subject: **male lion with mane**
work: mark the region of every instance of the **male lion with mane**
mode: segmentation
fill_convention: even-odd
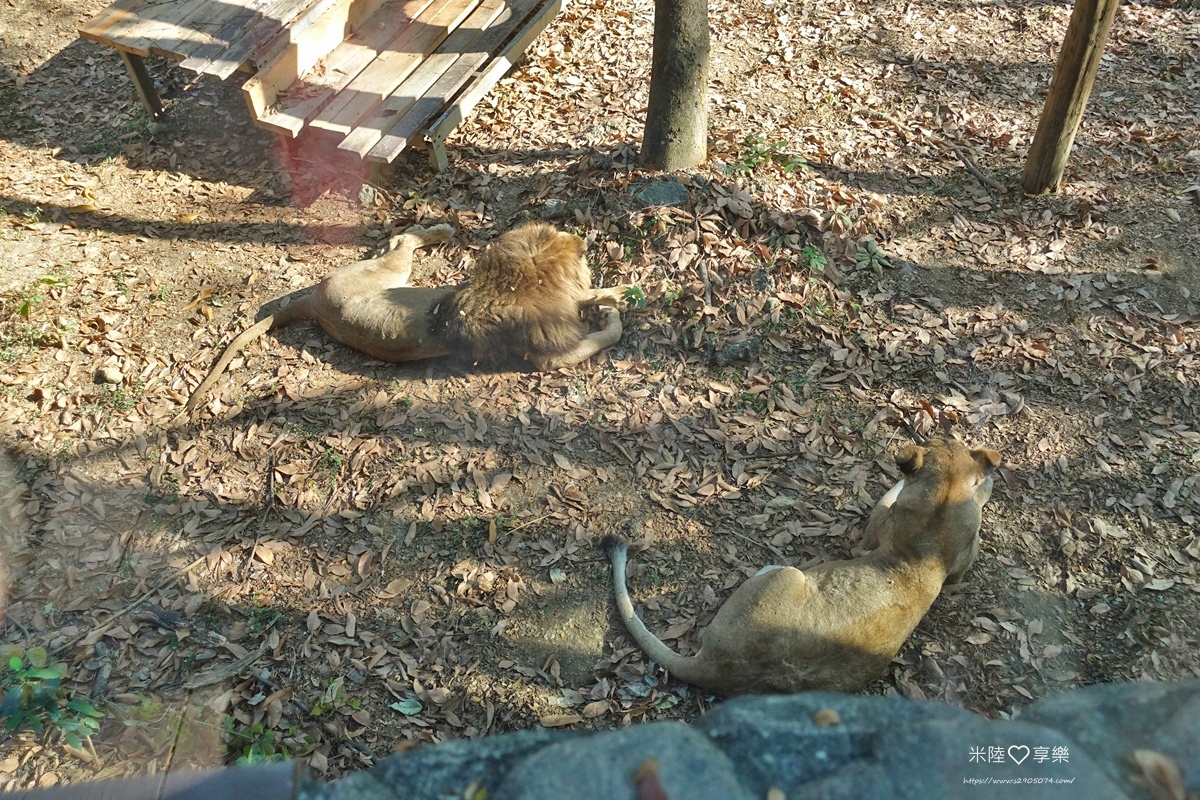
[[[618,341],[622,331],[619,313],[634,286],[593,289],[583,240],[542,223],[529,223],[504,234],[480,253],[467,282],[457,286],[409,287],[414,249],[446,242],[455,230],[451,226],[413,227],[389,240],[389,251],[376,258],[355,262],[332,272],[287,305],[263,317],[231,342],[186,404],[186,413],[192,412],[240,350],[263,333],[311,318],[336,340],[386,362],[404,362],[448,355],[493,361],[509,355],[522,356],[541,371],[576,365]],[[590,333],[579,314],[585,306],[601,306],[605,328]]]

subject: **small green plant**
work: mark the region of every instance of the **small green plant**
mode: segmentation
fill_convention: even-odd
[[[303,420],[294,424],[293,429],[294,433],[306,441],[315,441],[321,438],[324,429],[311,421]]]
[[[820,317],[826,317],[829,315],[830,305],[828,301],[822,298],[813,297],[806,305],[803,310],[806,315]]]
[[[403,204],[403,209],[407,211],[419,208],[428,204],[428,198],[423,194],[416,190],[410,190]]]
[[[127,388],[123,386],[104,385],[101,390],[101,395],[99,399],[99,405],[114,412],[121,413],[132,410],[136,405],[140,391],[138,386]]]
[[[873,240],[867,240],[858,250],[855,255],[856,268],[861,270],[868,269],[875,273],[878,278],[882,279],[884,267],[890,267],[891,263],[887,256],[879,249]]]
[[[784,141],[769,142],[761,134],[752,134],[745,137],[742,144],[744,149],[733,163],[727,165],[725,169],[731,175],[748,175],[767,165],[777,165],[785,175],[797,169],[807,169],[805,159],[786,153],[788,143]]]
[[[332,477],[336,475],[340,470],[343,464],[344,460],[341,454],[331,448],[325,450],[320,462],[320,468]]]
[[[237,719],[232,715],[227,715],[223,722],[226,753],[239,752],[235,761],[236,765],[248,765],[269,763],[287,760],[291,757],[290,751],[282,742],[283,736],[280,732],[268,729],[260,722],[241,729],[236,729]]]
[[[240,605],[236,608],[247,617],[250,634],[257,635],[264,634],[279,621],[282,615],[276,608],[247,605]]]
[[[646,304],[646,299],[643,291],[638,285],[632,285],[624,291],[623,298],[629,308],[644,308]]]
[[[51,663],[44,648],[34,647],[27,651],[11,645],[0,649],[6,660],[4,673],[0,680],[0,718],[5,732],[13,732],[26,727],[40,735],[48,728],[56,729],[68,745],[76,749],[82,749],[82,739],[99,731],[99,720],[105,716],[88,701],[63,687],[61,682],[67,671],[67,665],[61,662]]]
[[[330,714],[335,710],[344,706],[349,706],[357,710],[362,703],[356,698],[348,698],[343,689],[344,683],[344,677],[338,677],[330,680],[322,696],[311,708],[310,715],[314,717],[320,717]]]
[[[810,272],[817,273],[823,273],[827,264],[827,259],[820,249],[811,244],[806,244],[800,254],[804,264]]]
[[[19,298],[20,302],[17,309],[18,316],[25,320],[29,320],[36,305],[42,302],[43,298],[39,291],[43,287],[51,289],[63,287],[69,283],[69,279],[64,274],[50,274],[40,278],[22,292]]]
[[[673,306],[682,296],[683,292],[681,287],[675,284],[667,283],[662,295],[662,302],[664,306]]]

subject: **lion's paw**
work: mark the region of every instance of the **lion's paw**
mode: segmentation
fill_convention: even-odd
[[[408,232],[421,237],[423,244],[428,245],[437,244],[447,241],[455,232],[455,228],[448,224],[443,223],[426,228],[416,227],[410,228]]]
[[[413,243],[413,247],[427,247],[448,241],[455,232],[455,228],[448,224],[441,224],[430,227],[413,226],[390,238],[388,249],[393,250],[399,247],[404,237],[413,237],[418,240]]]

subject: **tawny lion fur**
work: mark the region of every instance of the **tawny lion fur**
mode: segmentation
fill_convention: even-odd
[[[586,246],[579,237],[561,232],[546,224],[532,223],[506,233],[480,254],[468,281],[460,286],[409,287],[414,249],[444,242],[453,234],[452,226],[414,227],[390,239],[388,252],[378,258],[358,261],[329,273],[320,283],[283,308],[264,317],[233,340],[189,399],[185,410],[190,414],[240,350],[265,332],[311,318],[338,341],[386,362],[403,362],[447,355],[493,360],[510,354],[525,357],[540,371],[578,364],[619,340],[622,330],[618,308],[624,308],[630,285],[594,290],[585,256]],[[589,333],[580,316],[581,306],[602,306],[605,328]]]
[[[1000,454],[990,449],[969,449],[953,439],[935,439],[922,446],[906,446],[896,458],[903,478],[881,498],[869,517],[865,543],[877,548],[862,558],[821,564],[803,572],[792,567],[767,566],[736,589],[701,634],[702,648],[693,656],[680,656],[649,631],[634,610],[625,583],[627,544],[620,536],[608,536],[603,543],[612,563],[618,612],[637,645],[675,677],[721,694],[815,690],[858,691],[882,675],[947,582],[958,582],[978,554],[982,507],[991,495],[993,469],[1000,463]]]

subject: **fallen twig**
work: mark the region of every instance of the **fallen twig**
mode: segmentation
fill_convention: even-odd
[[[786,557],[779,549],[768,543],[757,540],[736,531],[730,531],[736,536],[750,543],[768,550],[781,558],[781,559]]]
[[[139,606],[157,592],[206,559],[207,555],[202,555],[190,563],[176,570],[170,575],[121,609],[109,615],[106,621],[93,630],[83,632],[73,637],[53,650],[52,655],[57,655],[72,647],[87,637],[99,632],[104,632],[114,624],[118,619]]]
[[[942,143],[956,154],[969,171],[979,180],[987,186],[999,192],[1006,192],[1006,187],[983,173],[973,162],[965,150],[950,142],[942,139]]]

